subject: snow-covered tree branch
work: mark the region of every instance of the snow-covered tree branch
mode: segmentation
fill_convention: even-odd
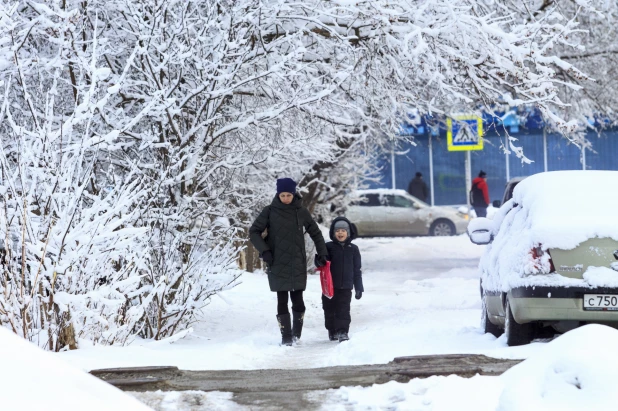
[[[0,157],[4,255],[0,299],[0,323],[52,350],[75,346],[78,339],[121,345],[135,336],[160,339],[187,329],[215,293],[235,284],[240,272],[235,268],[243,232],[254,211],[271,198],[274,177],[288,175],[298,180],[314,212],[325,217],[331,211],[324,203],[341,204],[346,192],[373,172],[370,160],[378,148],[391,143],[403,116],[412,108],[421,113],[448,113],[464,108],[498,103],[535,104],[560,128],[568,132],[584,109],[569,113],[565,90],[578,91],[589,78],[570,53],[585,53],[571,39],[582,35],[578,15],[596,16],[595,12],[579,7],[575,15],[541,4],[529,19],[519,6],[478,0],[358,1],[196,1],[174,0],[36,1],[0,4],[0,87],[2,97]]]

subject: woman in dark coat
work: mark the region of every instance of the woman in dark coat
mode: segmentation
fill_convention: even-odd
[[[250,240],[260,254],[267,266],[268,279],[271,291],[277,292],[278,304],[278,313],[277,318],[282,336],[282,345],[290,345],[301,336],[305,307],[303,299],[303,292],[306,287],[307,277],[306,254],[304,238],[305,229],[315,244],[318,256],[316,261],[320,266],[326,263],[328,252],[322,235],[317,225],[306,208],[301,205],[301,198],[296,192],[296,183],[290,178],[277,179],[277,193],[270,206],[265,207],[250,228]],[[288,293],[292,302],[292,320],[288,309]],[[266,238],[262,238],[262,233],[268,229]]]

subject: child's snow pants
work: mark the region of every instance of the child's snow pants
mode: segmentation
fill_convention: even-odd
[[[351,321],[350,309],[352,294],[352,290],[342,289],[334,289],[334,295],[332,299],[322,296],[322,302],[325,319],[325,328],[333,332],[349,332],[349,329]]]

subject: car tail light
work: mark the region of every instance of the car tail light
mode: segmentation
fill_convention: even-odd
[[[539,272],[543,272],[543,264],[542,259],[547,255],[548,260],[550,268],[550,273],[555,272],[555,267],[552,260],[551,255],[548,251],[543,250],[542,245],[538,245],[531,250],[531,253],[534,264],[534,266]]]

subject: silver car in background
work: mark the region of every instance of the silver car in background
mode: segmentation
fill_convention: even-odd
[[[469,220],[469,216],[453,207],[443,206],[431,206],[412,196],[403,190],[385,189],[374,189],[372,190],[359,190],[353,195],[357,199],[349,207],[346,215],[352,222],[356,224],[359,236],[402,236],[417,235],[448,236],[465,233]]]

